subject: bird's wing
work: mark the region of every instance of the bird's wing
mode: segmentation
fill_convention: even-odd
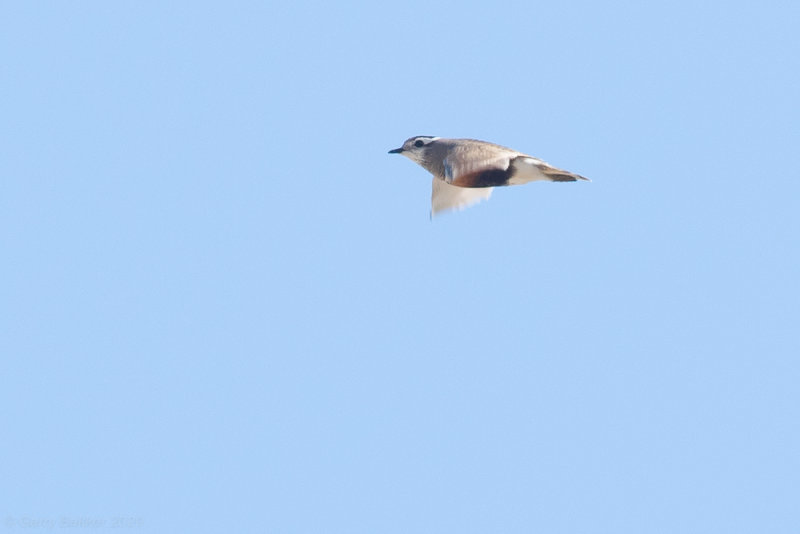
[[[506,185],[517,185],[540,180],[561,182],[582,180],[589,181],[587,178],[567,171],[556,168],[536,158],[525,155],[520,155],[511,160],[509,168],[509,177]]]
[[[442,211],[454,209],[463,209],[490,197],[493,188],[489,187],[481,188],[465,188],[451,185],[438,178],[434,177],[432,187],[431,215],[433,216]]]
[[[487,187],[499,185],[504,185],[508,178],[508,172],[510,163],[519,153],[504,147],[482,142],[469,140],[452,147],[444,160],[444,177],[446,182],[462,187]]]

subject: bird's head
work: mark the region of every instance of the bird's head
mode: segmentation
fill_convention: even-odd
[[[390,154],[401,154],[418,163],[422,164],[425,159],[425,155],[429,144],[439,139],[439,137],[429,136],[416,136],[408,139],[404,142],[401,148],[394,149],[389,151]]]

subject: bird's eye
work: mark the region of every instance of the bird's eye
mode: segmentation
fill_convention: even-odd
[[[422,147],[424,144],[424,142],[420,140],[416,140],[414,144],[415,147]]]

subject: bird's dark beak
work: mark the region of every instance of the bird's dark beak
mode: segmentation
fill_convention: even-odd
[[[401,153],[403,152],[403,148],[398,148],[396,149],[391,150],[387,153],[392,154]]]

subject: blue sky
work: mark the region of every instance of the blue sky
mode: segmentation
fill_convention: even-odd
[[[420,532],[797,533],[800,526],[800,374],[798,329],[800,84],[800,8],[792,2],[546,3],[406,2],[398,3],[99,2],[10,4],[2,7],[0,131],[0,273],[0,426],[0,518],[6,531],[45,529],[48,522],[91,520],[151,532]],[[411,161],[386,154],[413,134],[479,138],[509,146],[591,178],[593,182],[500,188],[489,202],[430,221],[430,177]]]

